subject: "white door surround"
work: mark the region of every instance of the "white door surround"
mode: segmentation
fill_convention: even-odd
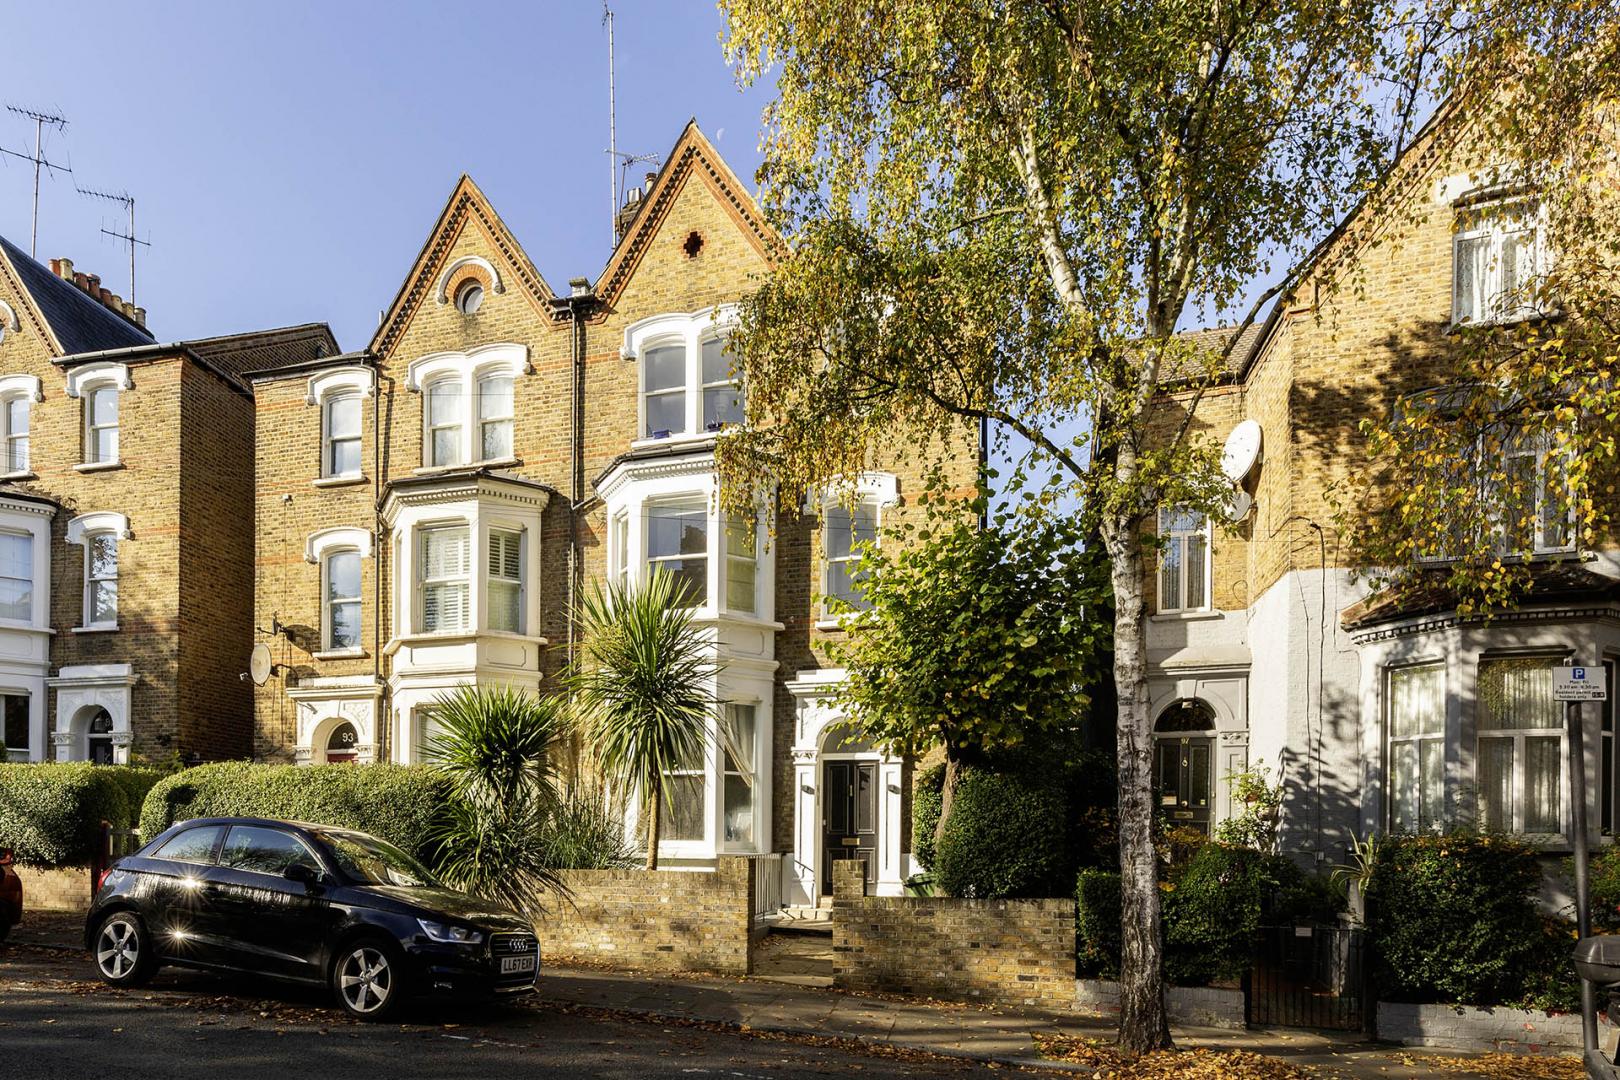
[[[784,904],[817,907],[821,896],[819,884],[824,872],[824,837],[821,795],[823,761],[830,760],[865,760],[877,763],[878,808],[875,891],[878,895],[902,895],[911,857],[901,850],[903,760],[873,751],[846,753],[836,748],[846,734],[834,726],[845,717],[831,697],[846,675],[842,668],[803,670],[785,685],[795,698],[794,741],[790,752],[794,770],[793,853],[784,864]]]
[[[55,677],[45,681],[57,691],[55,729],[52,736],[57,761],[81,761],[89,759],[88,726],[100,709],[105,709],[111,721],[110,738],[114,764],[128,764],[132,739],[131,718],[131,697],[135,679],[131,664],[91,664],[62,666]]]

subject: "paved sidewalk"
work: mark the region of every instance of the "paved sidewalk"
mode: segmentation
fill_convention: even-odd
[[[541,972],[540,996],[547,1001],[678,1020],[714,1022],[748,1029],[859,1040],[868,1043],[1022,1066],[1064,1067],[1040,1057],[1033,1042],[1035,1033],[1112,1039],[1114,1027],[1107,1021],[1074,1015],[864,995],[755,979],[690,976],[673,977],[546,965]],[[1179,1047],[1248,1051],[1276,1056],[1317,1070],[1322,1077],[1383,1078],[1442,1075],[1441,1071],[1414,1067],[1406,1050],[1357,1039],[1348,1033],[1282,1029],[1241,1031],[1185,1027],[1174,1032]],[[1443,1071],[1446,1076],[1468,1075],[1453,1068]]]

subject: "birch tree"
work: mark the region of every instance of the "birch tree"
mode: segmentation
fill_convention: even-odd
[[[1141,541],[1158,506],[1179,506],[1219,514],[1229,487],[1218,474],[1218,449],[1184,423],[1151,433],[1155,393],[1168,378],[1203,388],[1225,367],[1232,341],[1296,281],[1292,269],[1357,200],[1376,190],[1434,100],[1479,86],[1487,36],[1525,37],[1537,0],[1518,3],[1511,21],[1483,0],[1028,0],[722,0],[727,55],[742,84],[774,80],[777,94],[764,115],[763,201],[789,248],[745,309],[732,348],[749,390],[746,428],[719,443],[729,499],[775,484],[785,503],[848,478],[894,447],[937,458],[948,455],[950,423],[986,423],[1012,468],[1006,499],[1037,517],[1078,505],[1111,559],[1123,914],[1120,1040],[1130,1050],[1168,1046],[1153,815],[1144,596],[1151,553]],[[1221,316],[1234,325],[1223,346],[1177,335],[1192,322]]]

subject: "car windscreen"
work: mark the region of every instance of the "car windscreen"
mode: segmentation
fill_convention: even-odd
[[[315,834],[328,849],[343,873],[358,884],[389,885],[409,887],[434,887],[440,884],[432,874],[415,859],[397,847],[364,834],[330,831],[322,831]]]

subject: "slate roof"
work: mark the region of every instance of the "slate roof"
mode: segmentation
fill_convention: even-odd
[[[1224,357],[1214,377],[1216,383],[1230,382],[1243,374],[1265,331],[1267,321],[1262,319],[1254,322],[1242,332],[1236,343]],[[1160,374],[1160,384],[1168,387],[1205,378],[1208,373],[1207,360],[1201,357],[1173,357],[1167,358],[1165,369]],[[1176,336],[1177,340],[1194,345],[1201,352],[1218,352],[1231,343],[1238,330],[1228,327],[1217,327],[1179,332]]]
[[[37,310],[48,326],[61,356],[153,344],[154,338],[147,331],[109,308],[77,286],[59,277],[6,239],[0,236],[0,256],[7,261]]]
[[[1456,596],[1441,583],[1439,570],[1432,578],[1401,590],[1387,589],[1367,597],[1342,611],[1340,622],[1345,630],[1352,631],[1409,618],[1448,613],[1456,607]],[[1529,586],[1517,605],[1582,601],[1600,601],[1620,599],[1620,580],[1593,571],[1572,561],[1532,566]]]
[[[190,350],[232,374],[244,377],[260,371],[297,365],[339,355],[342,351],[326,323],[309,323],[302,325],[188,341],[184,343]]]

